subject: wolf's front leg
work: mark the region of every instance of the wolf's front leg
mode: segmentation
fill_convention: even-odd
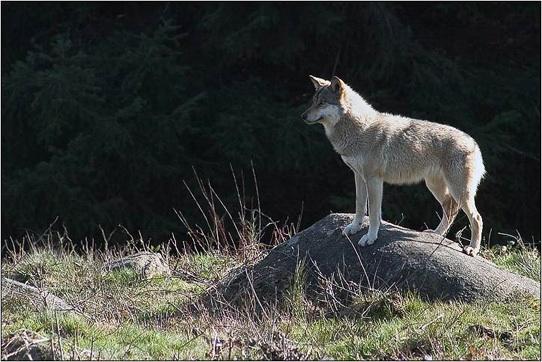
[[[381,220],[381,208],[383,188],[383,179],[376,177],[371,177],[366,180],[367,190],[368,194],[369,208],[369,219],[370,223],[368,233],[363,236],[360,240],[358,244],[361,246],[372,245],[377,238],[378,234],[379,228]]]
[[[367,205],[367,191],[366,184],[362,177],[357,173],[359,172],[354,171],[355,178],[356,194],[356,212],[354,220],[343,229],[343,234],[347,236],[352,235],[356,233],[361,230],[362,226],[363,219],[366,213]]]

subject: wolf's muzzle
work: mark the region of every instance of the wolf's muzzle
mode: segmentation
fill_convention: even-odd
[[[301,117],[306,124],[311,125],[317,123],[321,118],[315,121],[309,121],[307,117],[307,114],[305,113],[304,112],[301,116]]]

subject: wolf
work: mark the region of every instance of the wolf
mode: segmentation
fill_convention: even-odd
[[[483,225],[482,218],[475,205],[475,195],[485,172],[481,151],[475,140],[465,133],[451,126],[384,113],[377,111],[349,86],[335,75],[330,81],[310,75],[310,79],[316,89],[310,107],[301,115],[306,124],[322,124],[326,135],[334,149],[354,174],[356,190],[356,211],[354,220],[342,230],[344,235],[352,235],[361,230],[368,203],[369,219],[369,231],[359,239],[359,246],[371,245],[377,240],[381,219],[381,208],[384,182],[392,184],[411,184],[423,181],[442,207],[442,218],[436,229],[427,231],[445,235],[461,208],[469,219],[471,234],[470,245],[462,249],[467,254],[474,257],[479,252]]]

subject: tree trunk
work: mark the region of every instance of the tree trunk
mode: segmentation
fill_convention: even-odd
[[[382,223],[377,241],[372,246],[360,247],[356,243],[367,230],[368,222],[366,217],[362,231],[348,239],[340,232],[354,217],[349,214],[331,214],[270,251],[268,255],[252,267],[238,270],[225,280],[219,290],[225,299],[233,303],[244,300],[248,293],[257,295],[259,301],[274,302],[291,284],[298,265],[303,260],[306,291],[321,292],[322,279],[340,277],[343,283],[355,283],[362,288],[383,290],[396,288],[401,291],[414,291],[427,300],[458,300],[468,302],[478,300],[503,300],[529,294],[540,299],[540,284],[532,279],[503,270],[480,256],[472,257],[465,254],[457,243],[432,233],[415,231],[385,222]]]

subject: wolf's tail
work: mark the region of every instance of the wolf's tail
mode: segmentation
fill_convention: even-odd
[[[482,179],[486,173],[486,172],[482,156],[480,149],[478,145],[477,144],[474,153],[474,168],[471,181],[473,186],[475,191],[478,187]]]

